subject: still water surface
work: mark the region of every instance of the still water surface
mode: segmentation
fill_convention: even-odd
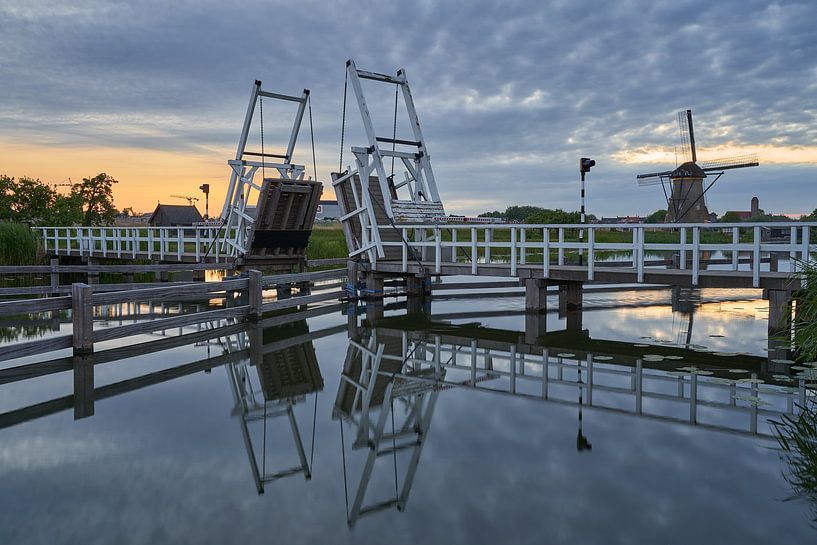
[[[793,500],[765,414],[789,410],[800,394],[795,383],[775,381],[760,363],[767,357],[766,304],[755,292],[703,292],[693,317],[673,306],[669,290],[587,294],[579,323],[550,312],[532,340],[519,297],[437,298],[426,316],[405,321],[403,308],[386,309],[386,320],[370,327],[337,311],[274,327],[251,327],[157,352],[138,349],[122,359],[94,366],[93,416],[74,420],[73,402],[56,403],[74,390],[71,371],[1,386],[0,404],[0,543],[599,543],[814,543],[808,504]],[[734,387],[763,398],[762,406],[735,399],[727,381],[735,361],[752,368],[747,374],[767,379],[757,392],[748,381]],[[691,375],[676,376],[677,368],[697,364],[714,372],[696,377],[696,425],[690,424]],[[685,348],[687,338],[695,345],[738,355],[719,358]],[[641,352],[680,356],[680,360],[644,361]],[[46,359],[39,357],[8,362],[4,367]],[[548,350],[548,371],[543,374],[543,350]],[[146,335],[126,344],[156,340]]]

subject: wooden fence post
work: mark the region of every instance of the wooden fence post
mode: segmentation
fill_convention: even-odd
[[[59,258],[52,258],[50,261],[51,272],[50,273],[50,280],[51,292],[52,296],[58,296],[59,278]]]
[[[248,312],[250,320],[259,320],[262,314],[262,293],[263,289],[262,280],[262,273],[257,270],[248,270],[248,298],[249,312]]]
[[[93,290],[91,286],[83,283],[74,283],[72,286],[72,314],[73,336],[73,349],[75,355],[85,355],[93,352]]]

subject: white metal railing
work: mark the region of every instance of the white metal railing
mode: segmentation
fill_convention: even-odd
[[[709,260],[706,253],[720,252],[729,257],[728,270],[741,271],[740,255],[748,256],[748,270],[752,271],[753,286],[760,286],[762,258],[764,254],[784,254],[801,262],[813,262],[817,247],[810,239],[810,229],[817,229],[817,222],[771,222],[765,223],[643,224],[596,224],[581,226],[574,224],[456,224],[398,224],[402,240],[395,242],[382,242],[383,247],[402,247],[402,268],[406,273],[410,263],[418,258],[430,262],[433,254],[434,273],[442,273],[442,265],[470,263],[472,276],[478,274],[480,264],[508,263],[510,276],[517,276],[518,266],[541,266],[544,277],[549,278],[552,266],[566,266],[566,255],[573,252],[582,255],[587,280],[593,280],[600,253],[608,252],[627,255],[639,282],[643,282],[645,268],[655,267],[647,261],[648,254],[664,253],[678,255],[678,268],[689,271],[693,285],[697,285],[703,261]],[[630,235],[616,235],[626,240],[614,242],[599,242],[611,231]],[[673,238],[673,241],[646,241],[650,233],[666,233],[663,238]],[[585,231],[584,241],[567,240],[580,229]],[[379,224],[378,229],[384,232],[395,227]]]
[[[119,227],[34,227],[41,240],[45,251],[57,255],[140,259],[213,261],[217,262],[226,261],[236,255],[234,249],[226,253],[220,248],[222,240],[235,238],[235,233],[218,226],[202,226],[157,227],[147,226]]]

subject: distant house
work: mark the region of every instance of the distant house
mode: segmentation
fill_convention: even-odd
[[[320,200],[316,212],[316,220],[325,220],[336,219],[341,216],[340,208],[337,201],[324,200]]]
[[[614,217],[602,217],[599,223],[604,224],[636,224],[645,222],[645,218],[640,216],[618,216]]]
[[[190,226],[197,222],[203,221],[203,218],[195,206],[187,205],[175,205],[159,204],[149,218],[148,223],[152,226],[164,226],[168,227],[177,226]]]

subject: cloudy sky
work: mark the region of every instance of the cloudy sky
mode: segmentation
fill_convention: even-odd
[[[469,214],[521,204],[578,209],[578,157],[591,156],[598,163],[588,177],[588,211],[601,215],[648,213],[664,205],[660,188],[637,186],[636,173],[675,166],[676,111],[693,109],[700,159],[755,152],[760,156],[761,167],[727,173],[709,193],[710,210],[748,209],[750,196],[757,195],[767,212],[806,213],[817,207],[817,4],[811,0],[795,2],[685,0],[600,2],[567,1],[473,2],[245,2],[131,2],[3,0],[0,9],[0,173],[60,182],[106,171],[120,181],[115,193],[117,206],[149,211],[159,201],[180,203],[169,194],[196,194],[199,183],[210,182],[215,203],[220,205],[253,79],[261,79],[266,90],[298,95],[304,87],[312,90],[318,178],[325,181],[338,166],[345,60],[353,57],[360,69],[389,73],[406,68],[446,210]],[[285,143],[293,112],[265,104],[265,141],[267,152]],[[366,88],[380,133],[391,133],[393,95],[374,84]],[[364,145],[356,104],[350,102],[344,163],[349,163],[349,145]],[[308,121],[302,130],[297,162],[311,164]]]

